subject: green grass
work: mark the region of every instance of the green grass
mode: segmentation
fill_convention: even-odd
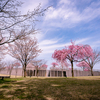
[[[26,78],[8,79],[0,80],[0,100],[20,100],[18,99],[25,100],[100,100],[100,77],[97,77],[97,80],[96,77],[79,77],[77,78]]]

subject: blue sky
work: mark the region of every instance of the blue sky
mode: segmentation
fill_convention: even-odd
[[[55,49],[61,49],[65,47],[66,46],[70,45],[70,41],[72,40],[75,41],[76,44],[89,44],[92,48],[100,51],[100,0],[22,0],[24,3],[21,10],[23,11],[21,12],[25,12],[28,10],[32,11],[40,2],[42,7],[43,8],[47,8],[45,7],[51,6],[45,13],[45,15],[38,19],[40,20],[40,21],[36,23],[36,28],[39,29],[39,33],[36,36],[38,40],[39,48],[41,48],[43,50],[41,54],[40,54],[38,58],[41,59],[45,59],[50,68],[51,65],[50,64],[54,61],[52,57],[51,56]],[[100,69],[100,67],[98,63],[94,68],[95,69]]]

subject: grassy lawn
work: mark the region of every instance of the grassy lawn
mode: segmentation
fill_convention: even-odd
[[[21,78],[13,79],[15,78],[1,80],[0,78],[0,100],[21,100],[19,99],[28,100],[100,100],[100,76],[98,77],[85,77],[67,78]]]

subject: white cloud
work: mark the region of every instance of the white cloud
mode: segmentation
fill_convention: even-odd
[[[80,44],[83,43],[81,44],[85,43],[85,45],[87,41],[91,39],[89,38],[82,38],[84,39],[79,39],[75,41],[75,44]]]
[[[60,0],[60,2],[58,2],[57,7],[51,7],[47,13],[46,14],[44,21],[46,21],[43,23],[50,23],[47,25],[55,27],[73,27],[77,25],[78,23],[83,22],[84,24],[84,22],[86,23],[98,17],[100,17],[100,1],[91,3],[88,7],[85,7],[81,12],[80,9],[77,8],[76,3],[70,0]]]
[[[39,49],[40,47],[43,51],[41,52],[44,54],[52,53],[57,49],[61,49],[65,47],[66,46],[68,46],[72,43],[70,42],[59,44],[59,41],[60,43],[59,39],[57,40],[51,39],[53,40],[43,40],[43,41],[39,43]],[[75,41],[75,44],[79,44],[87,41],[91,38],[82,38],[84,39],[79,39]],[[46,45],[47,43],[48,45]],[[51,45],[49,45],[49,44],[50,44]]]
[[[58,40],[43,40],[43,41],[38,44],[41,45],[48,45],[53,44],[58,42]]]
[[[96,49],[100,48],[100,41],[96,40],[98,41],[94,41],[90,44],[93,49]],[[100,50],[100,49],[99,49],[99,50]]]

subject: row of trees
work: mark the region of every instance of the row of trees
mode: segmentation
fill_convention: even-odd
[[[17,77],[18,68],[21,66],[20,62],[17,60],[16,60],[12,62],[6,62],[5,65],[5,69],[7,70],[7,74],[8,72],[10,77],[11,75],[13,68],[15,69],[15,77]]]
[[[96,63],[100,62],[100,52],[95,51],[88,45],[75,45],[75,44],[74,42],[70,42],[73,43],[69,46],[64,48],[65,49],[59,50],[55,50],[53,54],[52,55],[53,58],[58,62],[62,64],[62,65],[66,63],[67,67],[69,65],[71,65],[72,75],[72,77],[74,77],[73,66],[74,68],[73,64],[75,63],[73,62],[78,63],[77,66],[82,67],[85,69],[86,68],[91,70],[91,74],[93,77],[93,68]]]
[[[20,10],[23,3],[21,1],[17,0],[1,0],[0,3],[0,70],[2,70],[4,69],[6,65],[2,66],[3,64],[2,59],[4,58],[4,54],[9,54],[13,57],[17,59],[21,64],[23,68],[24,72],[24,77],[26,77],[26,66],[36,58],[41,51],[39,48],[38,50],[37,41],[35,38],[30,38],[29,34],[35,34],[37,31],[34,26],[35,26],[35,22],[37,21],[37,17],[42,16],[47,9],[43,9],[42,10],[41,5],[38,5],[33,11],[29,11],[24,14],[22,14]],[[10,67],[7,69],[11,69],[11,65]],[[8,45],[8,46],[6,45],[7,43]],[[12,43],[13,42],[15,43]],[[9,44],[10,43],[12,44]]]
[[[38,71],[41,70],[46,70],[48,66],[47,66],[45,61],[43,60],[35,60],[37,59],[33,60],[33,62],[29,63],[27,66],[28,69],[29,67],[29,70],[32,70],[33,67],[36,71],[36,75],[38,78]],[[7,62],[6,61],[5,66],[4,68],[8,71],[7,72],[9,75],[10,77],[12,72],[13,68],[15,71],[15,77],[17,77],[17,74],[20,68],[18,67],[21,67],[21,64],[19,60],[16,60],[11,62]],[[22,72],[22,77],[23,75],[23,70]],[[2,70],[3,70],[3,69],[2,68]],[[31,74],[30,73],[30,75],[31,75]]]

